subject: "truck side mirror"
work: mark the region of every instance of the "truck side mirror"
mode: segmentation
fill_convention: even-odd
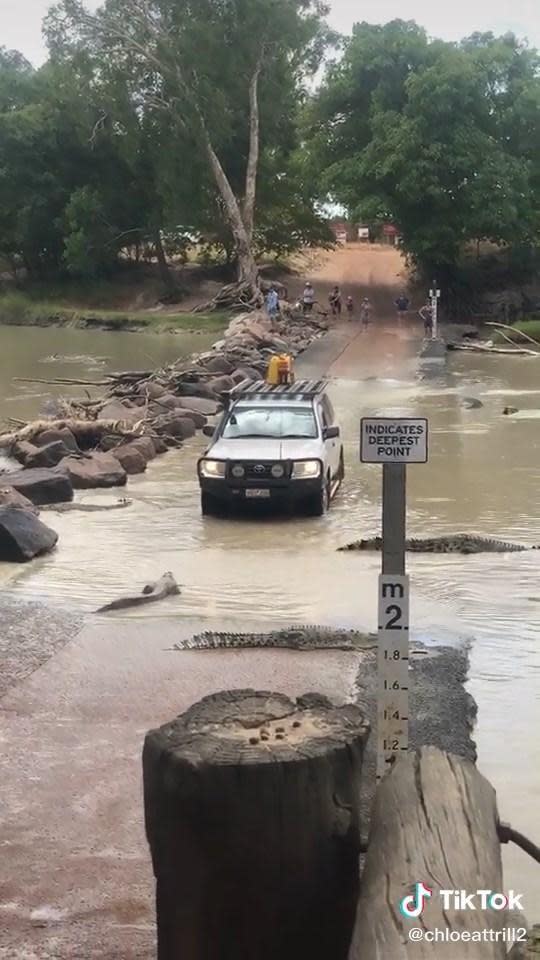
[[[202,434],[206,437],[211,438],[213,438],[215,431],[215,427],[211,425],[208,424],[203,426],[202,430]]]
[[[335,426],[330,426],[332,427],[327,427],[323,429],[323,440],[337,439],[340,435],[340,431],[339,427]]]

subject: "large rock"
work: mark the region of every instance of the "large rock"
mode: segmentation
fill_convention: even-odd
[[[153,403],[153,407],[161,408],[163,412],[165,409],[172,410],[181,405],[180,398],[176,397],[170,393],[166,393]]]
[[[51,467],[57,466],[64,457],[69,456],[71,451],[67,448],[63,441],[59,440],[38,448],[27,456],[25,463],[26,468]]]
[[[157,383],[152,381],[141,384],[138,389],[138,393],[144,398],[148,398],[152,400],[158,399],[165,395],[167,392],[166,388]]]
[[[35,445],[28,441],[22,440],[15,443],[11,451],[12,456],[21,464],[25,465],[28,457],[33,455],[39,450]]]
[[[68,475],[74,489],[83,489],[106,488],[118,486],[124,486],[127,482],[127,473],[117,459],[110,453],[95,452],[81,458],[67,457],[62,461],[60,466]]]
[[[201,429],[208,421],[208,417],[197,411],[190,409],[179,408],[174,411],[176,416],[187,418],[193,421],[197,429]]]
[[[48,429],[39,434],[36,440],[36,445],[40,447],[59,441],[62,442],[69,452],[78,453],[79,449],[77,441],[71,430],[67,428],[62,428],[58,429]]]
[[[211,400],[204,398],[191,396],[179,398],[180,402],[178,406],[184,409],[194,411],[202,414],[205,416],[214,416],[218,411],[220,406],[216,400]]]
[[[39,509],[27,498],[10,486],[6,485],[7,486],[0,486],[0,507],[6,506],[10,506],[28,510],[36,515],[39,515]]]
[[[132,424],[140,421],[143,415],[141,409],[130,405],[119,400],[111,400],[100,410],[99,418],[104,420],[121,421]]]
[[[260,380],[261,376],[254,368],[247,366],[237,368],[233,373],[232,378],[236,385],[246,380],[254,382]]]
[[[178,393],[181,398],[188,397],[194,397],[206,399],[215,400],[215,394],[211,387],[207,383],[199,381],[186,381],[179,384],[178,389]]]
[[[162,455],[168,451],[168,447],[165,441],[161,437],[155,436],[152,439],[156,453],[156,455]]]
[[[254,342],[265,342],[271,335],[272,323],[269,317],[263,312],[254,312],[256,313],[243,314],[238,316],[231,321],[225,333],[226,341],[239,336],[251,338]]]
[[[73,500],[73,485],[67,472],[57,467],[53,469],[39,468],[16,471],[9,474],[9,485],[28,499],[34,504],[39,505],[66,502]]]
[[[58,539],[57,533],[45,525],[33,512],[13,506],[2,506],[0,510],[0,560],[10,562],[26,562],[53,549]]]
[[[143,455],[147,462],[155,458],[157,452],[154,440],[149,436],[142,436],[130,441],[130,446],[138,450]]]
[[[114,448],[110,451],[112,455],[121,465],[128,475],[133,475],[143,473],[146,469],[147,465],[147,461],[143,453],[132,444],[122,444]]]
[[[182,440],[187,439],[195,435],[196,430],[195,423],[189,417],[183,416],[178,416],[174,413],[170,413],[155,421],[154,426],[157,432],[164,438],[170,437],[176,440]]]
[[[216,395],[218,395],[226,391],[234,389],[235,383],[232,377],[227,375],[224,375],[219,377],[212,379],[209,384]]]
[[[217,375],[231,374],[233,371],[233,366],[224,356],[214,356],[205,361],[205,366],[206,370]]]

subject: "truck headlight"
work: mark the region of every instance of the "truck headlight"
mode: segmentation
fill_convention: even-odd
[[[292,479],[313,479],[318,478],[321,474],[321,462],[318,460],[306,460],[304,461],[296,461],[293,465]]]
[[[205,478],[213,479],[225,477],[226,469],[226,465],[225,461],[213,460],[208,459],[206,460],[202,460],[199,465],[200,475]]]

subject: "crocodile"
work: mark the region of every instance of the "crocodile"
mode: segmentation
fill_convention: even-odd
[[[466,554],[521,552],[540,548],[536,546],[527,546],[489,538],[464,534],[458,534],[422,539],[407,539],[406,544],[407,551],[422,553],[453,553]],[[338,549],[342,551],[380,551],[382,547],[382,537],[374,537],[367,539],[356,541]]]
[[[355,630],[342,630],[311,625],[301,625],[263,633],[243,633],[206,631],[183,642],[174,644],[173,649],[178,651],[189,649],[281,648],[304,651],[315,650],[347,650],[370,649],[376,646],[376,637],[372,634],[365,634]]]

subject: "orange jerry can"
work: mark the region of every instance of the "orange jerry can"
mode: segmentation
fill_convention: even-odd
[[[293,365],[292,358],[288,355],[274,355],[270,361],[267,376],[267,381],[269,384],[278,385],[292,384],[294,380]]]

